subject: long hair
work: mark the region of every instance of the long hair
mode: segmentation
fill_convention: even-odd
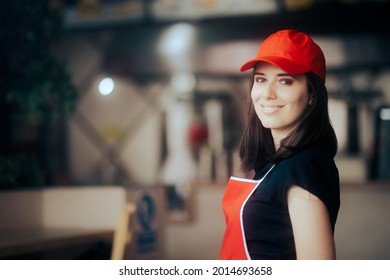
[[[334,157],[337,152],[337,139],[329,118],[328,107],[328,94],[324,82],[315,74],[311,72],[306,74],[307,80],[308,93],[313,98],[310,106],[308,106],[295,127],[285,138],[281,140],[280,147],[276,151],[271,131],[263,126],[256,113],[252,102],[248,102],[248,116],[246,125],[244,129],[240,144],[241,167],[243,171],[249,171],[253,169],[260,168],[270,162],[277,162],[292,155],[297,152],[308,147],[315,146],[319,146],[327,150]],[[250,86],[253,87],[253,78]]]

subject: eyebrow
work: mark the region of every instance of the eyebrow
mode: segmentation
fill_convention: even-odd
[[[280,73],[276,75],[279,77],[289,77],[296,78],[296,75],[287,73]],[[266,74],[259,72],[254,72],[254,75],[261,75],[266,76]]]

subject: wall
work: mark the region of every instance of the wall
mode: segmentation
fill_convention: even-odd
[[[390,260],[390,224],[388,221],[388,213],[390,213],[390,193],[389,184],[385,184],[380,185],[370,184],[357,186],[353,185],[345,186],[341,192],[341,206],[335,234],[337,253],[338,259],[367,259],[369,260],[382,259]]]
[[[109,32],[87,33],[66,34],[54,48],[54,52],[60,61],[65,61],[80,95],[75,111],[68,120],[67,134],[69,173],[69,183],[80,185],[112,184],[135,183],[145,185],[154,185],[158,178],[161,150],[161,136],[162,116],[159,101],[159,96],[165,89],[158,84],[141,85],[134,83],[131,76],[110,74],[116,84],[111,95],[103,96],[98,93],[99,82],[106,77],[105,63],[107,46],[112,40],[113,34]]]
[[[221,206],[221,201],[224,188],[217,186],[208,186],[200,187],[194,191],[194,221],[187,223],[171,223],[166,225],[166,258],[169,259],[218,259],[219,255],[219,251],[224,232],[225,222]]]
[[[130,81],[117,77],[113,77],[115,84],[114,91],[109,95],[103,96],[98,93],[98,85],[102,76],[99,74],[80,100],[75,113],[69,120],[69,154],[71,174],[74,183],[81,184],[109,184],[113,182],[120,183],[134,183],[148,185],[152,185],[156,183],[159,169],[160,157],[162,115],[159,107],[153,104],[153,98],[156,98],[156,90],[152,88],[139,87]],[[116,173],[120,170],[121,174]]]

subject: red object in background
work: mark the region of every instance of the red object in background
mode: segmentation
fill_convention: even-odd
[[[206,142],[208,139],[208,129],[205,123],[198,122],[190,125],[188,131],[189,142],[192,144],[197,144]]]

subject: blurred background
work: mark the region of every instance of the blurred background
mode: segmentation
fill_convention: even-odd
[[[240,172],[237,149],[244,123],[249,93],[249,73],[239,73],[240,64],[253,57],[263,39],[279,29],[295,29],[308,33],[323,49],[327,62],[327,82],[330,116],[339,141],[339,151],[336,158],[341,180],[341,209],[335,233],[338,259],[390,259],[390,225],[387,221],[390,206],[390,42],[389,1],[339,0],[101,0],[40,0],[30,4],[20,0],[5,0],[0,6],[0,259],[111,259],[117,233],[124,225],[132,234],[131,242],[121,242],[125,251],[120,258],[185,259],[217,259],[224,229],[221,199],[229,176],[251,177]],[[130,204],[136,206],[136,211],[123,218],[124,209]]]

